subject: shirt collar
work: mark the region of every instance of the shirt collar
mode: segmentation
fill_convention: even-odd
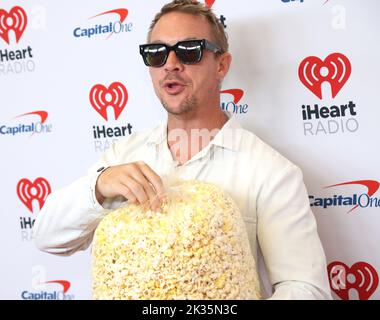
[[[224,113],[228,116],[229,119],[220,130],[215,137],[210,143],[212,145],[227,149],[234,151],[237,151],[239,148],[242,132],[242,127],[236,117],[226,110]]]
[[[167,140],[167,119],[153,129],[148,138],[147,143],[147,144],[151,145],[152,144],[156,145],[160,144],[164,141]]]
[[[242,127],[238,120],[229,111],[223,111],[228,117],[229,119],[220,130],[215,137],[210,143],[212,145],[228,149],[233,151],[237,151],[239,147],[242,133]],[[147,144],[152,145],[150,144],[158,145],[162,143],[167,140],[167,119],[154,128],[148,138]]]

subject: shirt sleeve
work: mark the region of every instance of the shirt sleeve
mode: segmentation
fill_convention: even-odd
[[[270,299],[332,299],[328,280],[325,254],[318,234],[316,220],[311,210],[308,197],[301,170],[292,164],[277,174],[273,174],[264,184],[258,197],[257,208],[258,223],[257,228],[258,239],[270,281],[274,290],[274,294]]]
[[[84,250],[88,248],[92,240],[94,232],[98,224],[107,212],[107,206],[110,207],[108,198],[102,207],[95,198],[95,187],[98,176],[102,173],[97,170],[102,167],[108,167],[115,161],[116,155],[113,145],[101,158],[101,159],[90,168],[87,175],[78,179],[71,184],[52,193],[47,198],[43,207],[36,218],[33,228],[33,239],[37,247],[41,250],[50,253],[60,255],[70,255],[79,250]]]

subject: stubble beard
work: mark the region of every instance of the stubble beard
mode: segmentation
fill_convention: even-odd
[[[198,103],[197,99],[194,95],[190,95],[192,96],[186,98],[181,104],[178,108],[172,108],[167,101],[163,98],[160,99],[163,106],[167,112],[173,115],[185,115],[195,111]]]

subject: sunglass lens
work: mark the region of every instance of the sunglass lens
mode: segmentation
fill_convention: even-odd
[[[143,53],[146,63],[150,66],[156,67],[161,66],[165,63],[167,56],[167,50],[165,46],[160,44],[154,45],[154,44],[145,47]]]
[[[193,64],[199,62],[201,58],[202,52],[202,48],[200,43],[196,41],[192,42],[193,41],[188,41],[185,43],[179,43],[177,49],[177,55],[181,62],[185,64]]]

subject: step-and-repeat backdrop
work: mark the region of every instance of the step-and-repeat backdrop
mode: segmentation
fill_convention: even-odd
[[[165,118],[165,113],[154,94],[147,69],[139,55],[138,44],[145,43],[147,30],[153,16],[166,1],[109,0],[105,1],[80,0],[54,1],[42,0],[14,1],[0,1],[0,150],[1,154],[0,299],[91,299],[90,249],[66,258],[39,252],[31,240],[31,228],[48,194],[85,174],[87,170],[113,142],[138,130],[152,127]],[[233,62],[221,92],[221,108],[231,111],[244,125],[301,167],[328,261],[328,272],[335,299],[379,299],[380,244],[380,183],[379,152],[380,124],[379,86],[380,62],[380,2],[376,0],[357,1],[353,0],[210,0],[204,2],[213,8],[228,32]],[[123,99],[113,100],[110,92],[117,92]],[[104,95],[107,103],[99,105],[99,95]]]

